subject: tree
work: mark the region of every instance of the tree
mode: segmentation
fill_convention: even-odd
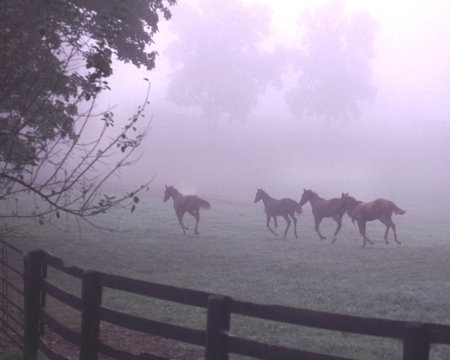
[[[46,204],[45,208],[39,206],[32,209],[17,209],[1,215],[4,220],[10,217],[38,217],[41,222],[53,215],[59,217],[62,212],[74,215],[87,221],[89,217],[104,212],[128,199],[133,203],[137,202],[136,192],[146,185],[118,197],[100,195],[99,191],[109,178],[131,162],[130,157],[138,147],[146,131],[137,129],[137,121],[142,116],[147,97],[144,103],[119,131],[110,132],[115,121],[111,108],[95,115],[94,110],[95,101],[102,91],[109,89],[106,79],[112,74],[113,59],[153,69],[156,53],[148,49],[156,32],[160,14],[169,19],[171,15],[168,7],[175,4],[174,0],[3,0],[0,4],[0,100],[0,200],[4,203],[27,193],[33,194]],[[94,128],[99,128],[98,123],[102,124],[96,137],[86,137]],[[105,163],[110,165],[102,171],[98,168]]]
[[[354,118],[359,114],[361,102],[373,100],[375,93],[375,89],[371,82],[370,60],[374,55],[373,43],[377,26],[372,17],[367,13],[362,12],[347,16],[342,2],[333,1],[319,7],[313,11],[306,12],[300,21],[304,31],[302,51],[298,55],[292,65],[293,69],[299,74],[296,86],[288,91],[286,100],[291,111],[295,116],[302,118],[310,117],[323,118],[330,120]]]
[[[269,14],[268,9],[257,5],[246,7],[239,0],[203,1],[196,7],[188,6],[180,7],[180,17],[175,16],[171,24],[179,39],[169,46],[168,53],[176,69],[171,76],[167,95],[168,99],[178,105],[189,107],[199,107],[207,119],[215,120],[222,115],[241,120],[247,117],[252,107],[256,105],[259,93],[270,83],[278,83],[281,71],[280,58],[258,48],[261,43],[268,34]]]

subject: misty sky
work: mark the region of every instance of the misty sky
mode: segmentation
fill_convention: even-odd
[[[450,17],[450,2],[443,0],[417,1],[373,1],[350,0],[342,2],[348,13],[368,11],[378,24],[374,46],[376,53],[371,63],[372,79],[377,92],[374,101],[363,105],[361,117],[347,121],[300,121],[290,114],[277,89],[269,87],[246,121],[232,121],[208,122],[193,109],[178,107],[166,99],[168,79],[173,69],[165,51],[178,36],[171,31],[171,24],[162,23],[154,44],[160,55],[152,72],[134,69],[131,65],[117,65],[110,83],[113,89],[103,100],[106,105],[116,105],[115,112],[118,117],[128,117],[144,99],[147,83],[141,79],[145,77],[151,79],[152,87],[147,118],[153,117],[152,128],[143,146],[144,154],[135,167],[128,170],[132,177],[122,177],[123,181],[136,183],[140,176],[156,176],[153,186],[158,189],[169,183],[185,193],[191,192],[233,200],[252,201],[257,187],[262,187],[276,198],[285,197],[299,198],[302,188],[311,188],[324,197],[339,196],[341,192],[349,192],[362,200],[369,200],[373,197],[389,197],[393,200],[406,199],[412,203],[415,196],[421,200],[429,198],[428,191],[444,205],[449,205],[450,160],[450,29],[447,22]],[[249,4],[259,3],[271,7],[270,35],[263,44],[268,48],[282,45],[295,48],[300,30],[298,20],[304,11],[324,3],[325,1],[256,1],[244,1]],[[176,6],[173,10],[173,22],[181,21],[184,15]],[[195,5],[196,1],[183,1]]]

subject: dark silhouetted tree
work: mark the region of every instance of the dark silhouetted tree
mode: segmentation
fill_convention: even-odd
[[[167,96],[168,99],[178,105],[200,108],[207,119],[215,120],[224,115],[232,119],[245,120],[251,110],[257,103],[259,94],[270,82],[278,83],[281,71],[281,58],[260,49],[261,43],[269,33],[270,14],[267,8],[255,5],[247,7],[238,0],[207,1],[203,0],[195,7],[187,6],[176,8],[180,15],[175,14],[171,25],[179,37],[169,48],[167,53],[176,69],[171,75]]]
[[[347,14],[342,2],[332,1],[313,10],[306,12],[299,22],[303,30],[301,40],[301,50],[292,65],[293,69],[299,74],[296,86],[288,91],[286,98],[288,105],[294,116],[301,118],[321,118],[329,120],[346,119],[358,117],[362,103],[374,99],[375,89],[372,83],[370,61],[375,54],[373,46],[377,25],[373,18],[366,12]]]
[[[143,111],[143,107],[138,108],[120,130],[110,131],[114,123],[113,113],[108,109],[94,116],[93,109],[97,96],[109,86],[106,80],[112,73],[112,60],[116,59],[149,69],[154,68],[155,52],[148,49],[156,30],[161,13],[167,20],[170,16],[169,6],[174,4],[175,0],[3,0],[0,5],[0,138],[0,201],[4,204],[20,197],[21,193],[34,194],[47,206],[14,208],[8,211],[2,206],[1,218],[16,217],[38,217],[41,223],[51,216],[59,217],[63,212],[85,219],[93,215],[104,212],[128,199],[134,204],[138,199],[135,194],[139,189],[118,197],[103,195],[99,198],[99,190],[112,175],[131,162],[130,156],[138,147],[146,131],[137,129],[137,122]],[[92,134],[93,129],[100,129],[96,135]]]

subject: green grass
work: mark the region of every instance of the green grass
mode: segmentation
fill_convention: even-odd
[[[313,228],[313,221],[309,205],[304,206],[304,214],[299,217],[298,240],[290,230],[287,239],[273,237],[266,227],[262,204],[240,204],[211,201],[212,209],[201,213],[200,236],[192,235],[193,220],[186,214],[185,223],[191,228],[188,235],[183,236],[176,219],[171,203],[162,203],[161,196],[142,198],[137,212],[126,215],[108,215],[99,220],[102,225],[117,228],[115,232],[100,231],[89,227],[82,227],[81,234],[73,224],[66,230],[67,224],[61,221],[59,230],[50,226],[30,225],[22,229],[24,236],[11,239],[19,248],[28,249],[42,248],[63,259],[67,264],[165,284],[229,295],[237,299],[266,304],[276,304],[316,310],[362,316],[450,324],[450,264],[449,225],[443,217],[423,217],[424,209],[418,204],[409,204],[406,215],[393,216],[402,245],[384,243],[384,226],[378,222],[368,223],[368,235],[376,244],[362,248],[362,240],[356,228],[346,215],[337,243],[331,245],[329,240],[320,241]],[[231,325],[232,333],[245,337],[301,349],[370,360],[387,359],[401,359],[401,343],[387,339],[352,335],[275,323],[234,316]],[[168,322],[203,328],[205,323],[204,310],[185,307],[119,292],[106,292],[104,298],[104,304],[130,313]],[[446,360],[450,358],[450,346],[433,346],[431,360]],[[336,224],[327,218],[321,225],[321,232],[331,238]],[[54,306],[61,319],[70,319],[72,315],[61,306]],[[199,359],[198,352],[181,344],[179,349],[195,353],[181,358]],[[79,291],[79,284],[66,285],[75,293]],[[284,231],[284,219],[279,219],[280,232]]]

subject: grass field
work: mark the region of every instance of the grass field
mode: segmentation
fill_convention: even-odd
[[[201,212],[200,236],[192,235],[193,221],[187,214],[185,221],[190,228],[188,235],[183,236],[177,222],[171,202],[163,203],[162,196],[149,196],[142,198],[137,212],[126,215],[110,215],[98,220],[102,225],[118,229],[112,233],[83,226],[80,233],[74,224],[68,227],[62,219],[59,228],[30,224],[20,231],[27,236],[16,236],[10,238],[17,246],[26,250],[42,248],[63,259],[67,264],[155,282],[228,295],[238,299],[260,303],[285,305],[308,309],[363,316],[450,324],[450,248],[449,239],[450,225],[444,215],[427,211],[419,204],[398,203],[408,211],[405,215],[393,215],[401,245],[384,243],[384,226],[378,222],[369,223],[367,233],[376,245],[361,248],[362,240],[355,226],[346,215],[337,242],[332,245],[329,240],[320,241],[313,228],[313,221],[309,204],[304,206],[304,212],[299,218],[298,228],[299,238],[295,239],[291,230],[287,239],[273,237],[265,226],[265,217],[262,204],[225,202],[211,200],[211,210]],[[245,337],[296,348],[366,360],[401,359],[401,344],[387,339],[352,335],[259,321],[234,316],[231,323],[231,332]],[[104,301],[108,306],[155,319],[202,328],[205,323],[205,315],[203,311],[118,293],[105,293]],[[201,351],[182,344],[176,345],[157,342],[164,350],[170,348],[172,359],[201,359]],[[450,346],[432,346],[431,360],[450,360]],[[322,233],[330,238],[335,228],[335,222],[325,218],[321,226]],[[79,284],[66,284],[74,292],[78,292]],[[60,310],[59,316],[70,319],[71,314]],[[279,218],[280,233],[284,230],[284,220]],[[1,359],[19,359],[12,355]]]

